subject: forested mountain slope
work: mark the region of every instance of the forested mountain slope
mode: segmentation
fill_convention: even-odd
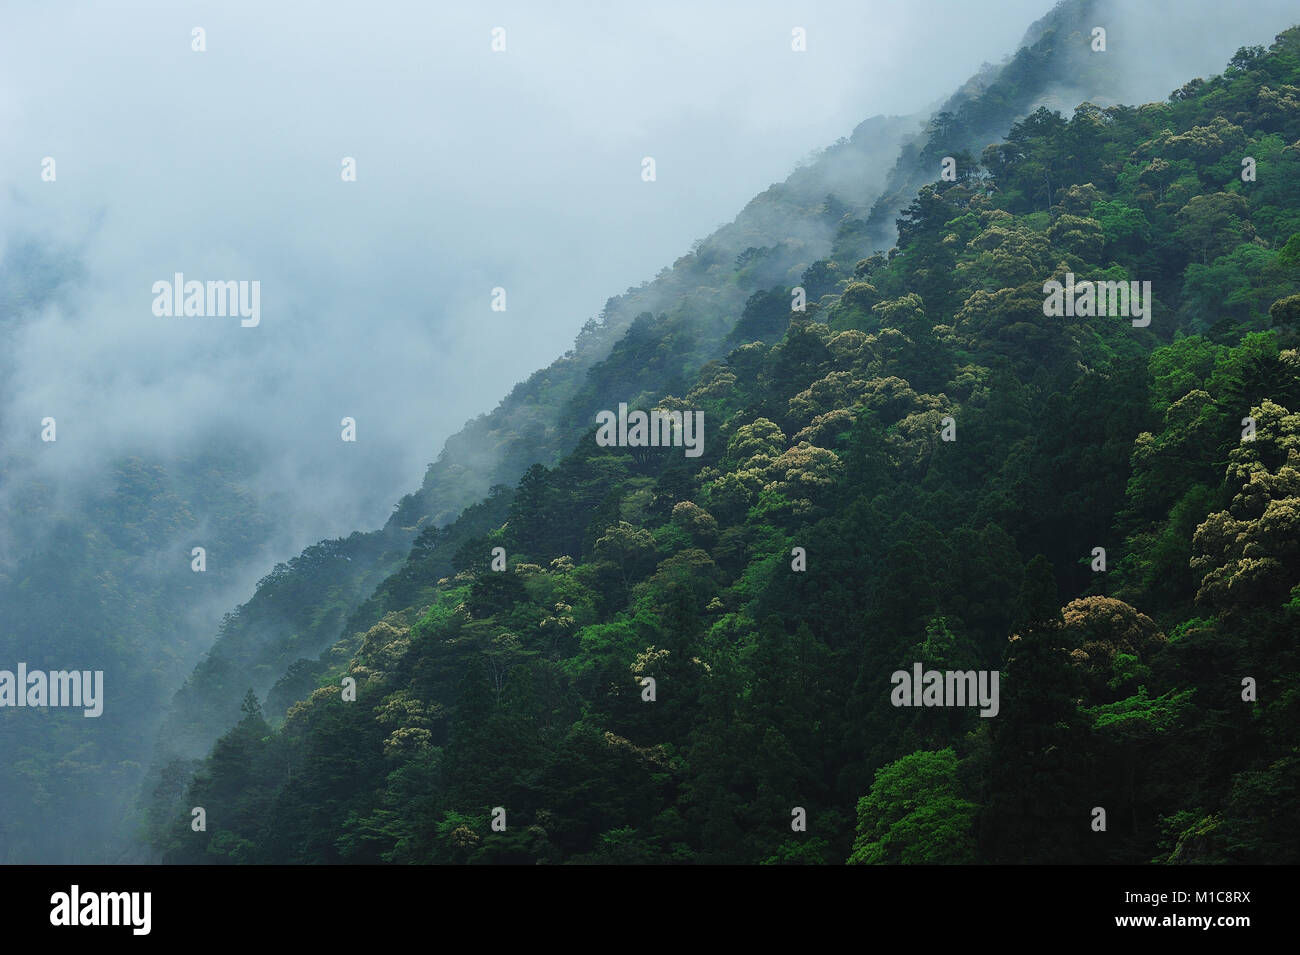
[[[1190,82],[1163,103],[1033,113],[946,180],[923,186],[898,221],[898,248],[846,265],[823,259],[802,273],[811,304],[797,313],[788,277],[731,315],[732,350],[693,373],[676,357],[672,318],[637,320],[575,393],[559,461],[530,467],[514,491],[499,490],[443,530],[429,531],[369,604],[373,625],[343,640],[299,677],[318,686],[273,730],[250,693],[240,723],[219,741],[189,786],[178,770],[151,806],[153,844],[175,862],[1296,862],[1300,818],[1296,640],[1300,611],[1300,193],[1300,27],[1269,47],[1242,49],[1221,76]],[[597,444],[595,416],[618,405],[704,413],[703,452]],[[1001,672],[998,711],[894,706],[891,673],[926,668]],[[1048,282],[1150,282],[1149,316],[1078,310],[1048,315]],[[196,806],[206,810],[206,832],[189,826]]]
[[[754,290],[774,282],[796,282],[804,269],[828,250],[840,218],[873,202],[908,120],[879,118],[864,122],[854,134],[752,201],[739,216],[653,281],[608,301],[599,321],[589,320],[569,352],[513,389],[491,414],[481,415],[449,439],[418,491],[400,500],[384,529],[315,545],[262,579],[253,597],[225,619],[213,647],[177,695],[159,738],[158,760],[202,754],[220,732],[238,720],[240,699],[248,687],[264,695],[296,660],[313,657],[343,633],[378,584],[400,566],[418,532],[417,550],[425,549],[445,525],[498,484],[513,484],[530,464],[555,461],[572,447],[574,421],[581,419],[585,390],[619,388],[627,383],[599,370],[611,349],[654,349],[640,375],[684,381],[705,361],[721,353],[724,336]],[[668,323],[675,328],[670,336],[660,330]]]
[[[1091,0],[1063,2],[1028,30],[1019,53],[971,78],[929,122],[916,118],[871,118],[786,179],[753,199],[739,215],[649,282],[609,300],[598,321],[587,321],[572,350],[513,389],[497,408],[449,438],[418,491],[402,499],[383,530],[319,544],[266,576],[251,599],[226,618],[211,650],[176,696],[160,735],[145,796],[150,797],[164,767],[173,790],[188,763],[239,718],[239,702],[248,687],[268,702],[273,720],[313,686],[321,665],[307,662],[342,636],[365,630],[388,608],[406,605],[375,585],[399,569],[413,538],[426,570],[442,574],[474,522],[444,530],[466,507],[499,486],[511,487],[531,464],[554,464],[572,449],[594,406],[689,388],[700,368],[745,340],[777,341],[787,325],[788,296],[772,288],[804,287],[811,302],[834,291],[859,258],[895,242],[890,201],[908,202],[928,169],[950,149],[963,160],[1040,103],[1060,97],[1062,75],[1070,76],[1069,88],[1103,100],[1124,88],[1128,67],[1090,59],[1084,34],[1097,5]],[[498,509],[507,498],[493,493]]]
[[[246,588],[251,571],[274,537],[276,501],[255,493],[256,454],[229,434],[205,433],[197,453],[161,451],[145,438],[118,448],[117,456],[102,467],[87,467],[85,422],[52,401],[57,441],[43,442],[41,419],[6,420],[0,439],[0,658],[6,671],[23,661],[32,669],[61,669],[75,664],[108,674],[113,701],[97,719],[55,712],[0,710],[0,749],[8,768],[0,784],[0,863],[119,861],[135,835],[131,814],[162,709],[211,637],[209,620]],[[88,281],[77,249],[22,233],[5,236],[0,272],[0,406],[10,410],[21,377],[16,354],[29,320],[44,313],[75,315]],[[214,559],[204,575],[191,572],[191,546],[201,540]]]

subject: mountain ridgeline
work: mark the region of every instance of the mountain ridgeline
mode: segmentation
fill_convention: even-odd
[[[1300,793],[1297,633],[1300,629],[1300,27],[1237,53],[1221,75],[1189,81],[1162,103],[1023,110],[1046,90],[1048,58],[1083,56],[1088,32],[1040,24],[1025,51],[905,142],[906,122],[882,121],[858,133],[893,136],[898,164],[845,198],[802,169],[650,285],[612,302],[570,353],[457,436],[383,532],[316,547],[265,580],[176,701],[174,727],[191,720],[193,741],[238,710],[206,758],[164,760],[145,807],[149,841],[165,861],[184,863],[647,863],[1296,862]],[[631,441],[597,444],[594,416],[618,407],[704,414],[703,455]],[[936,706],[919,692],[921,671],[981,673],[993,706]],[[1049,315],[1048,284],[1110,283],[1111,297]],[[1151,288],[1149,324],[1114,309],[1128,283]],[[920,179],[896,217],[897,245],[877,253],[873,237],[906,186]],[[874,162],[857,133],[822,161]]]
[[[241,718],[240,703],[249,688],[264,702],[273,721],[315,687],[339,639],[363,632],[389,611],[410,606],[418,580],[451,574],[456,550],[503,516],[512,488],[530,466],[560,462],[591,423],[592,409],[654,400],[657,395],[686,392],[705,363],[722,359],[739,343],[778,340],[788,324],[791,286],[803,287],[810,302],[838,294],[838,287],[859,259],[896,242],[895,218],[944,155],[957,155],[964,162],[1037,106],[1061,99],[1064,74],[1081,98],[1105,102],[1133,89],[1128,68],[1090,58],[1085,37],[1100,5],[1094,0],[1068,0],[1029,28],[1017,54],[969,79],[932,117],[875,117],[751,201],[740,214],[650,281],[608,301],[598,320],[588,320],[570,351],[517,386],[492,413],[480,416],[448,440],[419,490],[400,500],[384,529],[319,544],[266,576],[251,599],[225,618],[212,648],[176,695],[160,730],[143,796],[146,805],[164,791],[174,796],[218,736]]]

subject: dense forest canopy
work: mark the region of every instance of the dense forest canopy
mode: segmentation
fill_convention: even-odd
[[[1300,27],[1236,54],[1221,75],[1189,82],[1162,103],[1035,111],[977,154],[948,147],[960,124],[939,124],[921,153],[933,172],[899,216],[897,247],[872,254],[868,209],[825,207],[837,224],[833,252],[792,279],[750,291],[742,308],[708,316],[726,356],[700,364],[684,315],[644,314],[591,367],[561,424],[575,449],[489,495],[446,526],[427,525],[342,640],[280,681],[268,711],[250,691],[238,722],[197,768],[173,762],[153,790],[148,823],[151,842],[170,862],[568,862],[831,863],[1006,862],[1297,862],[1300,803],[1298,636],[1300,626]],[[595,440],[594,416],[623,402],[636,409],[705,413],[704,455],[688,458],[679,447],[602,447]],[[972,707],[898,707],[891,699],[891,673],[926,669],[999,673],[1001,704],[991,718]],[[1045,315],[1045,284],[1069,276],[1092,282],[1151,283],[1151,323],[1143,328],[1116,314]]]

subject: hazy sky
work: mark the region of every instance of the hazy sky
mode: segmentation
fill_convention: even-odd
[[[13,336],[10,380],[0,382],[0,435],[11,445],[37,441],[42,416],[59,418],[59,451],[39,457],[60,475],[92,474],[105,455],[132,446],[181,451],[215,427],[233,427],[265,455],[264,487],[293,491],[282,559],[313,540],[379,524],[399,495],[415,487],[447,435],[569,347],[578,328],[612,295],[653,276],[813,150],[829,144],[871,115],[929,108],[987,62],[1011,53],[1027,26],[1051,7],[1049,0],[863,2],[449,3],[32,3],[9,0],[0,12],[0,243],[37,239],[85,272],[79,284],[40,314],[0,317]],[[177,272],[191,279],[261,281],[261,324],[243,329],[237,319],[156,317],[151,286]],[[1233,37],[1206,37],[1210,68],[1220,68]],[[357,444],[339,441],[344,415],[357,419]],[[358,182],[340,181],[344,156],[356,157]],[[489,309],[492,287],[507,289],[508,311]],[[791,29],[807,30],[807,53],[791,52]],[[640,161],[656,158],[658,182],[641,181]],[[1239,23],[1245,38],[1267,43],[1272,33]],[[55,183],[39,179],[46,155],[58,163]],[[506,29],[506,52],[491,51],[491,30]],[[206,30],[206,52],[190,49],[195,26]]]

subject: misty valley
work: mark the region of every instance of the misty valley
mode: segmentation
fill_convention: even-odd
[[[183,14],[148,3],[66,22],[37,7],[0,12],[1,102],[0,307],[0,860],[12,865],[113,866],[89,875],[62,871],[44,923],[147,936],[174,911],[117,866],[534,865],[1109,866],[1129,881],[1105,904],[1195,920],[1194,906],[1255,904],[1196,892],[1252,890],[1220,870],[1300,862],[1300,13],[1275,0],[1236,10],[1210,3],[1021,0],[895,9],[886,4],[620,9],[592,18],[559,5],[506,5],[501,26],[462,4],[300,15],[238,3]],[[1175,895],[1137,873],[1193,872]]]

